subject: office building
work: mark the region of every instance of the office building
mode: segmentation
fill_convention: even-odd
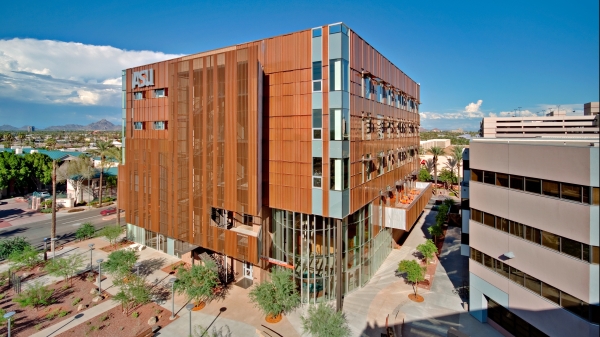
[[[478,320],[489,323],[508,336],[598,336],[599,332],[599,215],[599,157],[598,138],[485,138],[473,139],[464,157],[465,180],[462,187],[462,206],[463,228],[461,254],[470,256],[469,265],[470,287],[469,312]]]
[[[588,116],[589,115],[598,115],[600,111],[600,106],[599,102],[590,102],[584,104],[584,115]]]
[[[395,239],[411,228],[421,213],[431,194],[431,186],[414,182],[418,166],[420,86],[344,24],[333,24],[123,70],[124,163],[119,172],[129,237],[135,241],[180,257],[191,250],[194,257],[216,259],[224,270],[226,281],[261,281],[276,264],[293,270],[304,302],[334,299],[365,284],[390,252]]]

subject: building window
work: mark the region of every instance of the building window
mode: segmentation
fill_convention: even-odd
[[[561,183],[561,194],[563,199],[566,199],[579,202],[582,202],[582,189],[580,185],[577,185],[565,183]]]
[[[550,181],[543,181],[542,184],[542,194],[551,196],[556,197],[560,197],[560,185],[558,182]]]
[[[367,154],[366,157],[367,160],[365,162],[366,167],[366,171],[367,181],[370,181],[372,177],[373,165],[370,154]]]
[[[495,174],[494,172],[484,171],[483,174],[483,182],[489,184],[495,184]]]
[[[156,121],[154,122],[153,123],[153,129],[156,130],[166,130],[167,122],[165,121]]]
[[[349,110],[347,109],[330,109],[330,140],[349,140],[350,121]]]
[[[541,194],[541,180],[539,179],[526,177],[525,180],[525,191],[532,193],[539,194]]]
[[[564,253],[572,256],[579,259],[582,259],[582,244],[580,242],[566,238],[562,237],[560,239],[560,250]],[[584,256],[583,260],[589,261],[589,257],[585,258]],[[589,254],[589,249],[588,251],[588,256]]]
[[[313,129],[313,140],[321,140],[322,138],[322,129]]]
[[[144,128],[144,122],[136,122],[132,123],[134,124],[134,130],[143,130]]]
[[[316,28],[312,30],[312,35],[313,39],[314,37],[318,37],[322,36],[322,29],[320,28]]]
[[[544,231],[541,232],[542,245],[557,251],[560,251],[560,237],[554,234]],[[579,258],[581,258],[581,255],[579,255]]]
[[[483,174],[482,170],[472,169],[471,172],[471,179],[472,181],[483,182]]]
[[[349,185],[349,161],[348,157],[343,159],[330,159],[330,189],[339,191],[343,190],[348,189]]]
[[[496,175],[496,185],[499,186],[508,188],[509,186],[509,179],[508,174],[498,173]]]
[[[156,98],[160,98],[165,97],[167,96],[166,92],[167,93],[166,89],[162,88],[163,89],[158,89],[154,90],[154,97]]]
[[[322,158],[317,157],[313,157],[313,187],[322,188]]]
[[[133,95],[134,100],[139,100],[144,99],[145,95],[145,92],[143,91],[139,91],[141,92],[134,92]]]
[[[348,91],[349,82],[348,71],[349,73],[348,65],[348,61],[343,59],[332,59],[329,64],[330,72],[330,84],[329,91]]]
[[[541,235],[540,230],[529,226],[524,225],[524,231],[525,235],[524,237],[525,239],[537,244],[541,244]]]
[[[312,67],[313,92],[321,92],[322,90],[322,63],[321,61],[320,61],[313,62]]]

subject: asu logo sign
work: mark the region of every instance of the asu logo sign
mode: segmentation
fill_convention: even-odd
[[[137,87],[141,88],[143,87],[150,86],[154,85],[153,75],[153,69],[148,69],[150,70],[144,70],[136,72],[133,72],[132,81],[132,89],[135,89]]]

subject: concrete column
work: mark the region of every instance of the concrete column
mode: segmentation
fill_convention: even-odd
[[[336,226],[336,255],[335,264],[336,286],[336,310],[341,312],[343,305],[342,296],[343,292],[342,259],[343,248],[342,241],[342,234],[343,232],[342,221],[338,219],[335,220]]]

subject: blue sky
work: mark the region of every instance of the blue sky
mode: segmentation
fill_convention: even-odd
[[[39,128],[60,124],[86,124],[105,118],[117,124],[120,115],[119,90],[120,70],[137,65],[340,21],[344,22],[421,85],[421,120],[424,127],[477,129],[482,116],[510,114],[520,106],[523,115],[540,113],[549,109],[581,112],[583,103],[599,100],[599,9],[597,0],[564,2],[552,1],[389,1],[282,1],[256,2],[180,1],[173,5],[164,1],[114,1],[92,2],[44,1],[8,2],[3,5],[0,27],[0,124],[19,126],[32,124]]]

